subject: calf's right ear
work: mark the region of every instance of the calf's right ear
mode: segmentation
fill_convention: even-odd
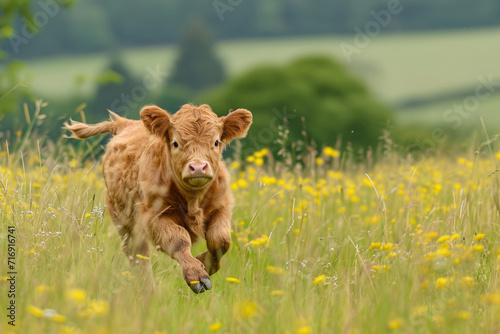
[[[168,133],[171,123],[169,114],[164,110],[156,106],[153,105],[149,106],[145,106],[140,112],[140,117],[146,128],[149,132],[160,137],[165,138],[167,137]]]

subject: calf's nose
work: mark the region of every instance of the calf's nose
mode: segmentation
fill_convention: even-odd
[[[198,162],[200,163],[191,163],[188,165],[190,174],[194,177],[201,176],[205,176],[207,172],[208,168],[208,164],[203,162]]]

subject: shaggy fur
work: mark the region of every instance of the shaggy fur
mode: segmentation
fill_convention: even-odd
[[[233,203],[228,173],[221,159],[223,149],[232,139],[245,137],[252,122],[252,115],[248,110],[240,109],[220,118],[206,105],[197,106],[186,104],[173,116],[157,106],[146,106],[140,111],[141,121],[128,120],[111,112],[111,121],[90,125],[73,121],[69,124],[65,123],[65,128],[71,131],[73,138],[82,139],[108,132],[114,135],[107,147],[103,160],[103,173],[107,189],[107,204],[113,221],[122,240],[122,248],[134,267],[139,265],[152,277],[150,263],[136,256],[149,257],[149,240],[153,242],[157,250],[163,251],[180,263],[185,280],[194,292],[199,293],[211,288],[210,276],[219,270],[220,259],[230,246],[230,227]],[[199,237],[206,238],[207,250],[196,257],[191,256],[191,246]]]

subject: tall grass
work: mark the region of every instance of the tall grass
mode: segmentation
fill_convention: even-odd
[[[212,277],[213,289],[201,295],[194,295],[185,283],[177,263],[160,252],[151,255],[158,292],[148,301],[143,299],[140,286],[119,248],[119,241],[104,204],[104,190],[99,161],[92,152],[100,152],[98,140],[83,142],[75,148],[64,138],[55,143],[32,137],[32,132],[1,143],[0,162],[1,250],[7,250],[7,225],[16,226],[17,312],[16,327],[9,326],[3,315],[2,333],[202,333],[212,331],[224,333],[421,333],[434,332],[461,333],[496,332],[500,330],[499,239],[498,169],[500,155],[490,143],[460,156],[449,157],[439,153],[415,162],[386,146],[379,162],[361,161],[346,153],[327,147],[304,158],[305,168],[283,167],[265,149],[242,161],[229,162],[236,205],[233,217],[233,245],[222,261],[222,269]],[[0,306],[5,310],[9,303],[6,261],[2,260],[0,276],[6,276],[0,284]],[[205,248],[202,243],[193,248],[194,256]]]

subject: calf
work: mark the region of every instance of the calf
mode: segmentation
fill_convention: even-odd
[[[252,115],[248,110],[240,109],[219,118],[208,105],[197,106],[186,103],[175,115],[170,115],[164,110],[156,106],[146,106],[140,112],[140,121],[129,120],[110,112],[111,120],[93,125],[89,125],[74,121],[64,124],[66,129],[70,130],[73,138],[83,139],[103,133],[111,133],[113,137],[108,144],[103,160],[103,173],[107,191],[106,201],[113,222],[116,226],[122,241],[122,249],[133,266],[141,266],[152,279],[152,273],[149,261],[149,240],[153,242],[157,250],[162,251],[179,262],[186,282],[196,294],[212,288],[209,276],[219,271],[221,258],[227,251],[231,242],[230,227],[233,203],[228,172],[221,158],[223,150],[232,139],[245,137],[252,122]],[[191,255],[191,245],[200,237],[206,239],[207,250],[195,257]]]

